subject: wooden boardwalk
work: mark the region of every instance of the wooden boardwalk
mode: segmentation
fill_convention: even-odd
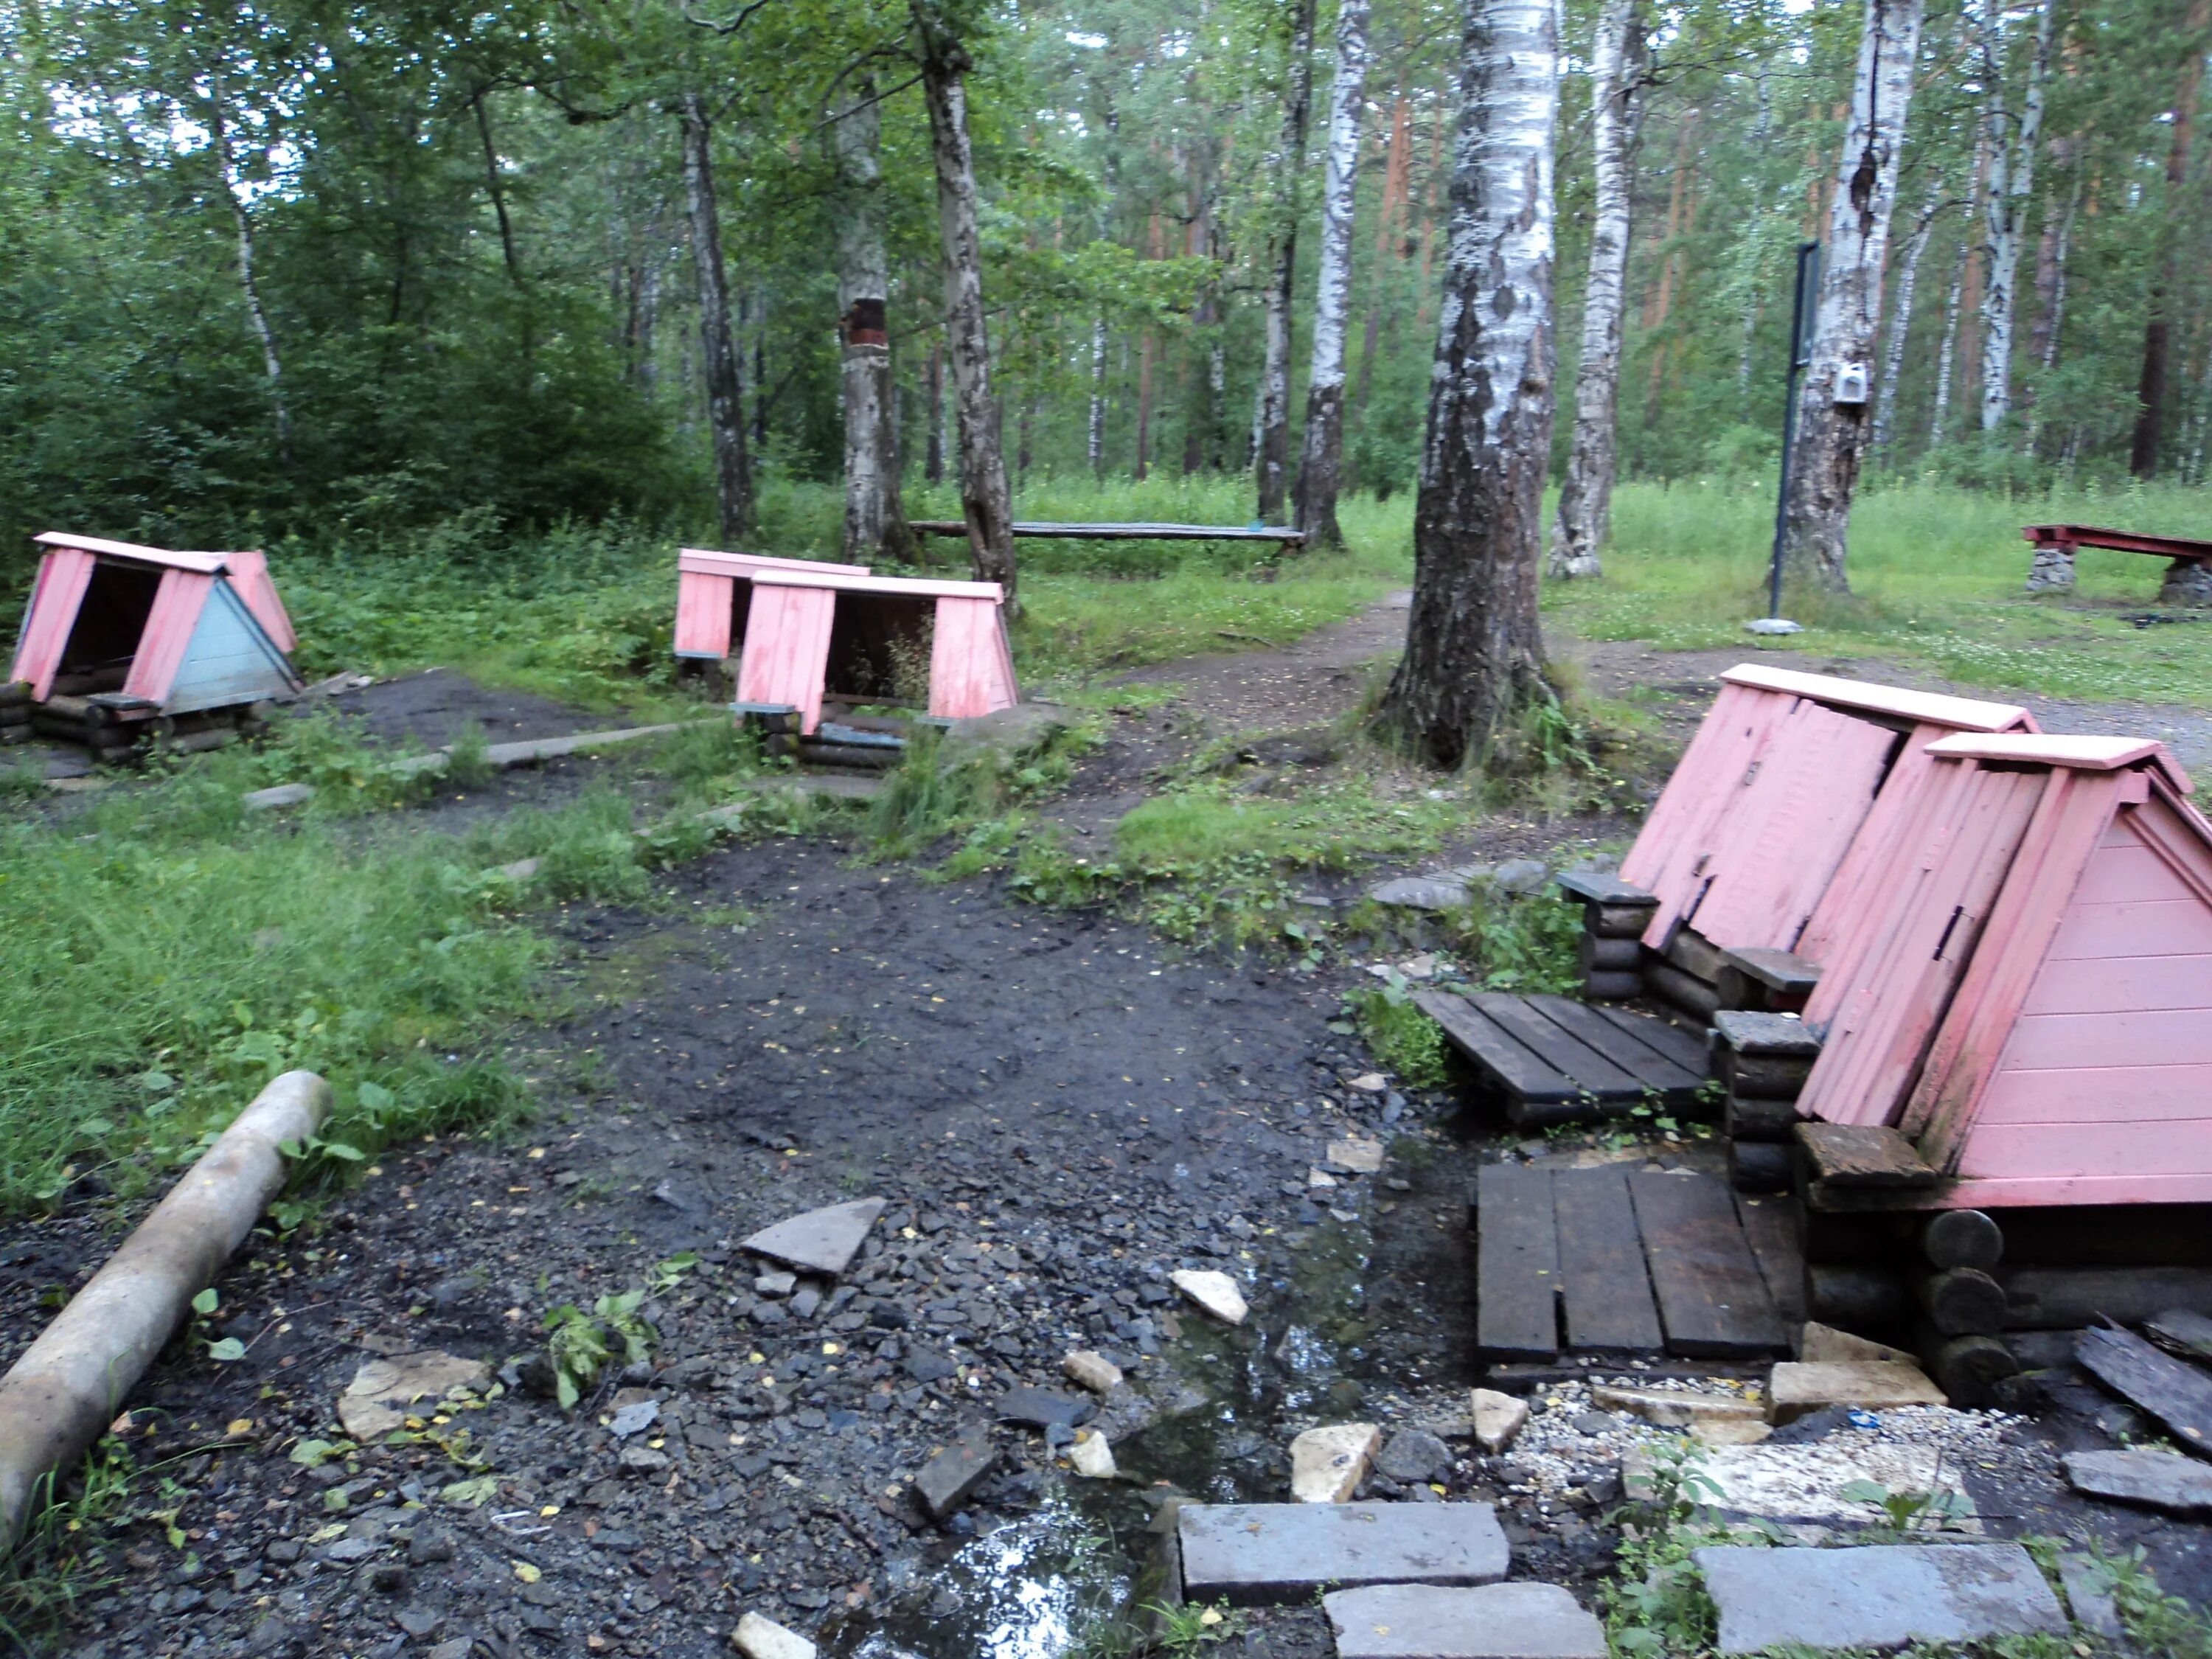
[[[1706,1046],[1696,1035],[1651,1016],[1559,996],[1423,992],[1413,999],[1504,1100],[1506,1114],[1516,1124],[1535,1125],[1620,1116],[1645,1103],[1678,1113],[1697,1107],[1709,1075]]]
[[[1787,1200],[1738,1194],[1718,1175],[1667,1172],[1625,1163],[1574,1169],[1496,1164],[1479,1171],[1474,1223],[1478,1232],[1478,1345],[1486,1363],[1548,1361],[1565,1354],[1757,1359],[1788,1355],[1788,1327],[1802,1319],[1802,1260]]]

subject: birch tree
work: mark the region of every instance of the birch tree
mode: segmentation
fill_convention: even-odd
[[[843,550],[848,562],[903,562],[911,546],[900,497],[887,313],[890,283],[881,206],[880,112],[875,81],[864,74],[854,81],[852,105],[829,123],[839,186],[837,250],[844,428],[845,503]]]
[[[1985,120],[1990,164],[1984,203],[1989,273],[1983,303],[1984,339],[1982,361],[1981,425],[1985,433],[1999,428],[2010,413],[2018,264],[2029,208],[2045,100],[2045,86],[2051,43],[2054,0],[2040,0],[2024,94],[2017,118],[2007,109],[2002,0],[1984,0],[1988,10],[1981,42],[1986,92]]]
[[[1415,577],[1407,645],[1377,717],[1378,726],[1428,763],[1451,768],[1485,757],[1494,738],[1529,708],[1549,700],[1536,603],[1543,532],[1540,511],[1553,410],[1553,265],[1554,252],[1553,146],[1558,104],[1558,25],[1551,0],[1463,0],[1459,126],[1453,159],[1449,238],[1414,520]]]
[[[1849,367],[1864,374],[1873,352],[1881,312],[1881,279],[1923,10],[1923,0],[1867,0],[1863,37],[1830,217],[1827,255],[1820,279],[1811,357],[1800,396],[1796,447],[1784,512],[1784,567],[1799,579],[1836,591],[1848,591],[1846,558],[1850,512],[1869,436],[1868,403],[1837,403],[1838,376]]]
[[[1336,506],[1341,479],[1346,386],[1346,341],[1351,291],[1355,200],[1368,53],[1368,0],[1340,0],[1327,139],[1318,284],[1302,459],[1297,492],[1296,526],[1308,532],[1308,545],[1341,546]]]
[[[732,547],[750,535],[754,526],[754,501],[744,419],[741,358],[731,313],[731,302],[722,251],[712,157],[713,125],[701,96],[692,92],[683,96],[680,107],[686,206],[697,283],[703,380],[714,461],[720,537]]]
[[[1548,571],[1555,578],[1598,577],[1609,526],[1610,500],[1618,469],[1618,393],[1630,241],[1633,155],[1639,123],[1645,50],[1639,0],[1604,0],[1593,52],[1592,117],[1595,198],[1571,453],[1559,497]]]
[[[1917,289],[1918,270],[1945,200],[1945,182],[1939,179],[1930,188],[1907,244],[1885,340],[1882,368],[1876,395],[1871,445],[1876,454],[1887,453],[1894,437],[1897,397]]]
[[[1018,616],[1009,484],[1004,459],[1000,408],[993,391],[987,319],[981,286],[980,209],[968,120],[965,77],[973,63],[950,21],[916,0],[911,15],[932,137],[944,270],[946,346],[951,368],[959,449],[961,495],[975,579],[1001,584],[1009,616]]]
[[[209,74],[209,129],[222,191],[233,221],[237,250],[237,270],[241,294],[262,356],[279,450],[289,461],[292,435],[290,415],[284,391],[283,366],[277,337],[264,306],[256,271],[256,246],[252,218],[239,183],[222,75],[218,70]]]
[[[1281,125],[1272,170],[1275,195],[1265,265],[1265,354],[1255,409],[1254,445],[1258,517],[1264,521],[1278,521],[1283,514],[1288,483],[1290,380],[1293,298],[1301,184],[1310,111],[1316,0],[1291,0],[1291,26]]]

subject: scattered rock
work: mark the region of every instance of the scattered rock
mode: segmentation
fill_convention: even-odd
[[[312,785],[295,782],[250,792],[241,796],[240,804],[244,811],[250,813],[274,811],[304,804],[315,797],[316,790]]]
[[[1308,1187],[1310,1190],[1321,1190],[1334,1189],[1340,1184],[1337,1177],[1317,1167],[1310,1168]]]
[[[2142,1504],[2179,1515],[2212,1510],[2212,1464],[2179,1454],[2143,1449],[2077,1452],[2063,1458],[2067,1481],[2077,1491],[2095,1498]]]
[[[1305,1601],[1317,1586],[1357,1587],[1381,1583],[1474,1585],[1498,1583],[1507,1571],[1510,1552],[1506,1539],[1489,1504],[1210,1505],[1185,1503],[1177,1516],[1185,1595],[1195,1600],[1220,1596],[1245,1606]]]
[[[2061,1589],[2075,1622],[2094,1634],[2116,1641],[2128,1635],[2112,1595],[2113,1577],[2110,1568],[2090,1556],[2069,1550],[2058,1556],[2058,1568]]]
[[[1809,1320],[1803,1327],[1799,1358],[1803,1362],[1815,1364],[1898,1363],[1917,1364],[1916,1355]]]
[[[1370,1072],[1347,1079],[1345,1085],[1352,1091],[1370,1094],[1380,1094],[1386,1091],[1389,1085],[1386,1079],[1380,1073]]]
[[[1900,1407],[1948,1404],[1948,1397],[1917,1365],[1894,1361],[1841,1363],[1779,1363],[1773,1367],[1769,1383],[1768,1419],[1778,1425],[1829,1406],[1877,1410]]]
[[[759,1274],[754,1281],[755,1292],[759,1296],[780,1299],[790,1297],[797,1288],[797,1276],[791,1272],[780,1270]]]
[[[518,884],[526,883],[535,878],[541,867],[542,860],[532,856],[495,867],[494,873],[505,880]]]
[[[1117,1467],[1107,1437],[1094,1429],[1079,1431],[1068,1453],[1070,1463],[1077,1474],[1093,1479],[1111,1479],[1117,1474]]]
[[[1977,1642],[2008,1635],[2062,1634],[2068,1626],[2055,1595],[2025,1549],[2008,1543],[1958,1546],[1867,1546],[1841,1548],[1711,1547],[1692,1553],[1719,1611],[1719,1650],[1723,1654],[1753,1654],[1789,1644],[1819,1649],[1895,1649],[1916,1643]]]
[[[733,1645],[749,1659],[816,1659],[817,1645],[811,1641],[755,1612],[746,1612],[731,1636]]]
[[[1330,1142],[1326,1155],[1328,1163],[1338,1169],[1357,1174],[1378,1173],[1382,1166],[1385,1149],[1381,1142],[1354,1138]]]
[[[1091,1400],[1062,1394],[1030,1385],[1019,1385],[1009,1390],[1001,1399],[996,1410],[1000,1419],[1045,1430],[1055,1425],[1073,1427],[1086,1422],[1096,1414],[1097,1407]]]
[[[1474,1436],[1486,1451],[1495,1456],[1511,1444],[1528,1419],[1529,1408],[1526,1400],[1489,1389],[1474,1389],[1469,1393]]]
[[[933,1519],[943,1522],[961,1508],[996,1466],[999,1455],[986,1428],[970,1428],[957,1440],[935,1451],[915,1478],[915,1487]]]
[[[607,1426],[618,1441],[639,1433],[652,1426],[660,1413],[657,1401],[648,1398],[617,1403]]]
[[[1125,1377],[1121,1369],[1095,1352],[1086,1350],[1070,1352],[1062,1359],[1062,1372],[1069,1380],[1096,1394],[1106,1395],[1122,1384]]]
[[[1542,860],[1522,858],[1503,861],[1489,872],[1489,882],[1499,891],[1519,896],[1528,896],[1541,892],[1549,884],[1550,869]]]
[[[939,1351],[921,1346],[914,1346],[908,1349],[902,1362],[908,1375],[918,1382],[926,1384],[950,1378],[958,1374],[958,1365],[950,1358]]]
[[[1368,897],[1373,902],[1386,906],[1434,913],[1461,908],[1468,903],[1470,894],[1465,884],[1446,878],[1408,876],[1383,882],[1369,888]]]
[[[887,1206],[887,1200],[871,1197],[814,1210],[775,1224],[740,1241],[740,1248],[801,1270],[836,1279],[842,1274],[856,1255],[871,1228]]]
[[[1759,1424],[1765,1422],[1765,1408],[1760,1403],[1736,1396],[1678,1390],[1645,1389],[1595,1383],[1590,1389],[1593,1403],[1602,1410],[1626,1413],[1660,1427],[1690,1428],[1726,1421]]]
[[[367,1441],[403,1427],[410,1405],[423,1399],[440,1400],[458,1390],[483,1387],[491,1376],[489,1364],[437,1350],[424,1350],[375,1358],[362,1364],[337,1402],[338,1417],[348,1434],[356,1441]]]
[[[1392,1433],[1375,1462],[1375,1469],[1388,1479],[1404,1484],[1425,1484],[1437,1480],[1449,1471],[1454,1461],[1450,1449],[1437,1436],[1420,1429],[1401,1429]]]
[[[1291,1486],[1292,1498],[1297,1503],[1335,1504],[1348,1502],[1369,1471],[1381,1446],[1381,1431],[1371,1423],[1327,1425],[1306,1431],[1295,1437],[1291,1447]]]
[[[1559,1585],[1514,1582],[1470,1588],[1411,1584],[1382,1584],[1333,1592],[1322,1597],[1340,1659],[1606,1659],[1607,1649],[1601,1624]]]
[[[1231,1325],[1241,1325],[1249,1313],[1249,1306],[1236,1281],[1226,1273],[1211,1270],[1177,1270],[1170,1274],[1171,1283],[1186,1297],[1212,1316]]]

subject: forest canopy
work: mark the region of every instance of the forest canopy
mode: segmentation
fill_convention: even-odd
[[[866,187],[881,229],[894,466],[912,482],[956,468],[933,136],[916,68],[916,8],[873,0],[702,0],[688,4],[340,5],[330,0],[19,0],[0,27],[0,527],[10,542],[57,524],[181,545],[240,544],[300,534],[399,535],[468,513],[509,530],[613,519],[668,528],[713,526],[716,486],[687,173],[687,109],[711,165],[749,464],[764,478],[832,481],[844,472],[839,245],[856,203],[834,135],[863,102],[880,118],[879,173]],[[1243,471],[1253,465],[1273,251],[1293,234],[1290,421],[1304,409],[1327,123],[1291,133],[1282,112],[1300,76],[1328,108],[1337,9],[1299,0],[976,3],[936,9],[964,52],[992,373],[1015,490],[1038,474]],[[1871,466],[1990,486],[2136,474],[2198,479],[2212,396],[2204,165],[2194,133],[2208,0],[1937,3],[1923,28],[1886,267]],[[1619,398],[1620,471],[1659,478],[1755,473],[1776,461],[1795,248],[1826,226],[1863,8],[1702,0],[1643,8]],[[1458,98],[1459,7],[1424,0],[1376,0],[1358,123],[1343,401],[1345,488],[1382,493],[1413,487],[1427,398]],[[1564,464],[1592,216],[1591,0],[1567,6],[1558,151],[1559,465]]]

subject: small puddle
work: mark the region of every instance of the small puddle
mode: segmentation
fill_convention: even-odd
[[[1172,1372],[1152,1384],[1162,1414],[1113,1447],[1123,1481],[1061,1480],[1036,1510],[969,1541],[936,1546],[883,1604],[832,1625],[821,1638],[827,1659],[1062,1659],[1077,1653],[1122,1651],[1136,1644],[1145,1607],[1160,1593],[1148,1576],[1155,1536],[1150,1527],[1163,1499],[1174,1495],[1211,1503],[1278,1501],[1284,1494],[1274,1460],[1286,1443],[1285,1418],[1356,1413],[1367,1361],[1364,1279],[1370,1242],[1365,1224],[1328,1219],[1307,1231],[1290,1261],[1291,1292],[1279,1301],[1300,1316],[1287,1327],[1224,1328],[1188,1309],[1165,1356]]]

